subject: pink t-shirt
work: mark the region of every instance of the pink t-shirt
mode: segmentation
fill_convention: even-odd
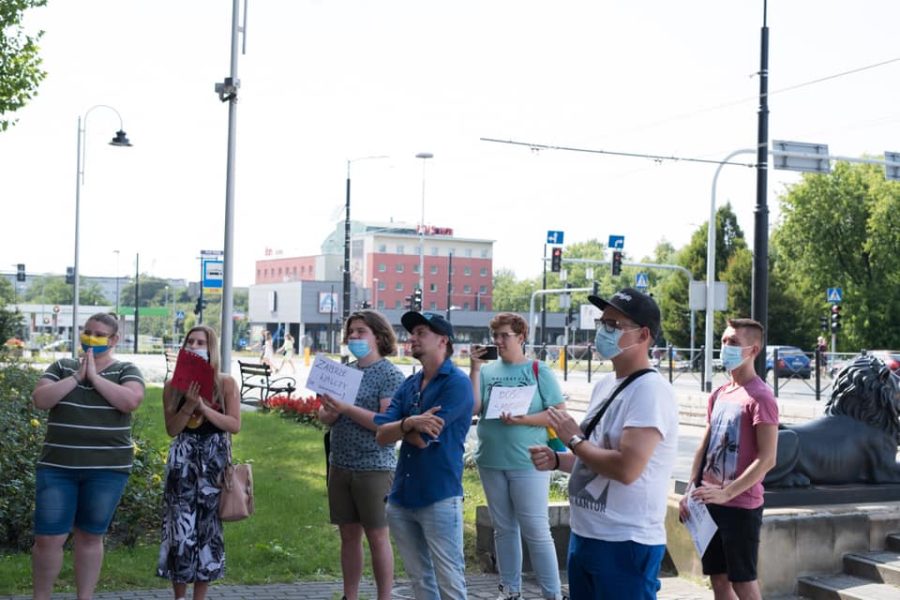
[[[776,400],[770,389],[762,379],[756,377],[742,386],[728,389],[729,383],[713,392],[708,400],[707,421],[711,429],[702,478],[705,484],[724,487],[737,479],[758,456],[758,448],[755,426],[761,424],[778,424],[778,409]],[[753,509],[763,505],[763,486],[761,478],[751,487],[724,505],[726,506]]]

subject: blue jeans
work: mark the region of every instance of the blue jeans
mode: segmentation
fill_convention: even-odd
[[[40,466],[36,469],[34,535],[62,535],[72,531],[73,526],[84,532],[94,535],[104,535],[109,527],[128,480],[130,474],[106,469],[67,469],[54,467]]]
[[[410,579],[417,600],[466,600],[465,563],[463,547],[463,528],[462,497],[451,497],[421,508],[410,509],[388,502],[386,510],[390,530],[403,560],[405,570]]]
[[[634,600],[655,600],[661,585],[658,578],[659,568],[665,552],[665,545],[644,545],[632,541],[612,542],[582,537],[572,533],[570,537],[568,560],[569,593],[571,600],[617,600],[626,598]]]
[[[504,470],[479,467],[480,478],[487,500],[494,532],[495,549],[501,584],[511,592],[521,592],[522,564],[522,537],[527,544],[532,566],[544,598],[558,598],[561,593],[558,564],[555,547],[550,532],[548,509],[550,473],[532,469]]]

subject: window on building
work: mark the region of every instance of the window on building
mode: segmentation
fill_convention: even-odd
[[[385,290],[386,288],[386,282],[379,280],[378,283],[378,289],[381,290]]]
[[[384,263],[380,263],[379,265],[378,263],[378,271],[381,272],[386,272],[386,266]]]
[[[470,308],[470,303],[468,302],[464,302],[463,305],[463,310],[464,310],[468,311]]]
[[[404,254],[404,246],[402,245],[397,245],[396,249],[396,253],[400,255]]]
[[[397,309],[403,309],[401,300],[397,300],[396,299],[394,308]]]
[[[385,244],[379,244],[377,248],[377,251],[381,253],[386,253],[387,251],[387,245]]]
[[[395,290],[398,291],[403,291],[404,287],[403,282],[398,281],[395,285]]]
[[[464,275],[467,276],[471,276],[472,272],[471,269],[472,268],[467,266],[465,267],[464,268]]]
[[[432,246],[434,247],[431,247],[431,255],[434,256],[438,256],[439,254],[439,249],[440,248]]]
[[[377,304],[377,309],[382,310],[386,309],[385,308],[385,304],[383,300],[379,300]]]
[[[397,273],[403,273],[404,271],[404,265],[399,263],[395,265],[395,269]]]
[[[417,263],[416,262],[413,266],[413,273],[419,274],[419,264]]]
[[[486,267],[482,267],[480,270],[480,276],[482,277],[486,277],[487,275],[487,269]]]
[[[473,253],[473,250],[470,248],[466,248],[464,251],[465,258],[466,257],[472,257]]]
[[[431,302],[430,305],[430,310],[434,311],[437,310],[437,303],[435,302]]]
[[[438,269],[437,265],[432,265],[430,268],[430,272],[433,276],[434,275],[438,274]]]
[[[481,285],[479,288],[479,293],[482,294],[486,294],[487,292],[487,286],[485,285]]]
[[[464,285],[464,286],[463,290],[465,294],[471,294],[471,286],[469,285]]]
[[[436,283],[431,283],[429,287],[430,292],[438,292],[438,287]]]
[[[481,251],[481,257],[484,258],[488,258],[489,254],[488,250],[487,248],[483,248]]]

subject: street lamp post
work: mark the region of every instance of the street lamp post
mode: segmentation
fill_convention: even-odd
[[[709,221],[708,226],[707,253],[706,294],[705,339],[704,367],[706,391],[710,392],[712,388],[712,369],[715,281],[716,241],[716,196],[717,180],[722,167],[727,164],[734,157],[743,154],[751,154],[756,153],[756,149],[740,149],[731,153],[718,165],[713,178]]]
[[[378,310],[378,300],[377,298],[378,294],[378,290],[379,278],[373,278],[373,304],[372,308]]]
[[[351,231],[350,218],[351,196],[351,164],[355,162],[366,160],[384,159],[389,157],[385,155],[371,155],[347,160],[346,194],[345,211],[345,229],[344,252],[343,285],[343,299],[342,314],[345,324],[350,314],[351,277],[350,268],[350,247]],[[348,356],[343,358],[347,360]]]
[[[119,119],[119,128],[109,145],[116,146],[131,146],[123,127],[122,117],[116,109],[107,105],[95,105],[88,109],[83,117],[79,116],[77,130],[77,159],[76,182],[75,215],[75,237],[73,275],[73,317],[71,336],[71,350],[73,358],[77,358],[79,345],[78,340],[78,323],[80,282],[79,261],[80,211],[80,194],[84,179],[84,172],[83,163],[86,146],[86,128],[87,120],[91,112],[98,108],[105,108],[113,111]]]
[[[426,163],[428,159],[432,159],[434,155],[428,152],[421,152],[416,154],[416,158],[422,159],[422,184],[421,207],[421,218],[419,230],[419,288],[423,294],[421,295],[423,307],[425,303],[424,291],[424,242],[425,220],[425,203]]]

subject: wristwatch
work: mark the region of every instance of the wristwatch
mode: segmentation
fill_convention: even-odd
[[[577,434],[571,437],[568,442],[567,445],[572,452],[574,453],[577,446],[585,441],[583,437]]]

